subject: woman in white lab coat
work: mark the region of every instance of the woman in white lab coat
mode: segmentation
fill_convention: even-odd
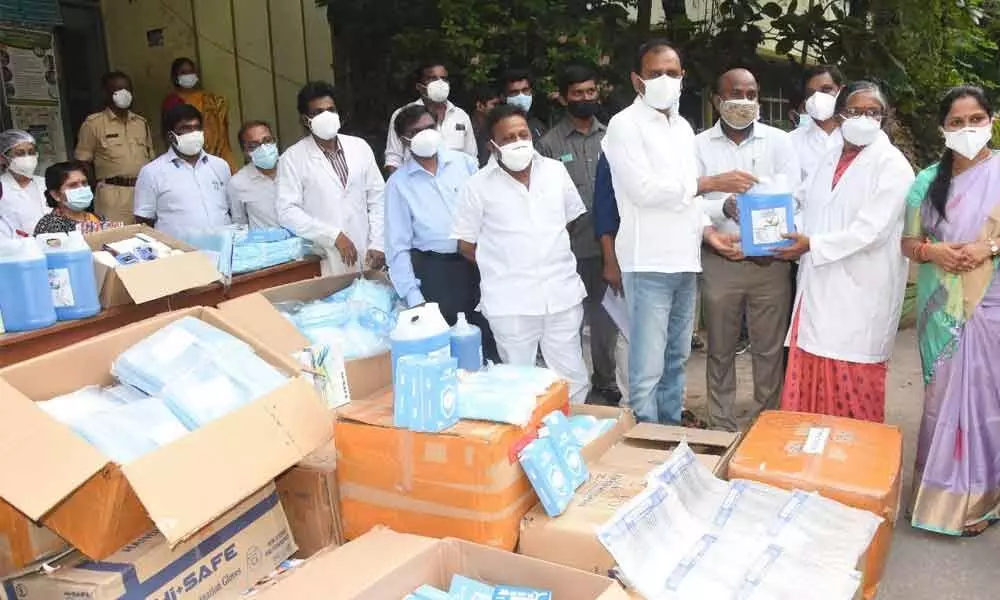
[[[802,232],[788,235],[795,243],[777,253],[786,260],[800,257],[799,286],[787,343],[790,349],[781,409],[827,414],[883,422],[887,364],[897,331],[907,273],[907,261],[899,252],[907,192],[915,177],[911,166],[882,130],[889,109],[881,91],[871,82],[854,82],[839,95],[836,108],[844,141],[823,158],[804,188]]]
[[[310,241],[325,254],[322,264],[323,275],[335,275],[362,271],[365,267],[378,268],[384,265],[383,202],[384,181],[370,146],[363,139],[339,133],[340,121],[334,100],[334,86],[324,82],[310,82],[298,94],[298,107],[303,123],[311,133],[285,151],[278,163],[276,208],[280,224],[297,235]]]
[[[0,239],[10,239],[19,235],[24,236],[32,234],[38,221],[48,212],[45,196],[46,185],[43,177],[35,176],[38,162],[37,148],[34,137],[22,130],[12,129],[0,133]]]

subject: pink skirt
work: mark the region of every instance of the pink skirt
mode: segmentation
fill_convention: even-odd
[[[888,363],[857,363],[816,356],[798,348],[798,333],[801,308],[796,312],[793,322],[789,355],[781,401],[781,410],[824,414],[883,423],[885,416],[885,389]]]

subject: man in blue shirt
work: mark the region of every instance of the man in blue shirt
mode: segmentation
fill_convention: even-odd
[[[458,191],[469,177],[479,169],[476,159],[470,155],[445,148],[433,114],[424,105],[412,105],[400,110],[394,122],[395,132],[408,150],[408,158],[388,180],[385,191],[385,248],[391,279],[396,290],[410,308],[428,302],[438,302],[442,314],[451,326],[456,322],[458,313],[465,313],[467,320],[482,329],[484,357],[499,363],[494,339],[486,319],[476,310],[480,300],[480,277],[477,267],[458,254],[457,240],[451,238]]]

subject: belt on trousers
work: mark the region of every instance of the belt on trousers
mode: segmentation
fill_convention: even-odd
[[[118,176],[114,177],[110,177],[103,180],[104,183],[110,185],[124,187],[135,187],[137,181],[137,177],[125,177]]]
[[[430,251],[426,251],[413,249],[411,252],[425,258],[447,261],[453,261],[455,262],[464,261],[465,259],[460,253],[441,253]]]
[[[743,261],[752,263],[764,267],[768,266],[776,262],[788,262],[777,258],[764,256],[758,257],[744,257]],[[705,244],[703,248],[715,255],[725,259],[725,257],[713,248]]]

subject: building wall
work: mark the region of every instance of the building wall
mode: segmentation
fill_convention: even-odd
[[[161,103],[172,88],[169,75],[170,64],[176,57],[187,56],[199,63],[203,87],[228,98],[231,142],[234,149],[238,148],[236,134],[241,122],[252,119],[262,119],[273,123],[283,148],[295,142],[302,134],[295,105],[295,94],[306,81],[313,79],[333,80],[332,39],[325,8],[316,8],[314,0],[101,0],[107,42],[109,67],[127,72],[133,78],[135,89],[135,110],[151,120],[156,140],[163,146],[159,120]]]

